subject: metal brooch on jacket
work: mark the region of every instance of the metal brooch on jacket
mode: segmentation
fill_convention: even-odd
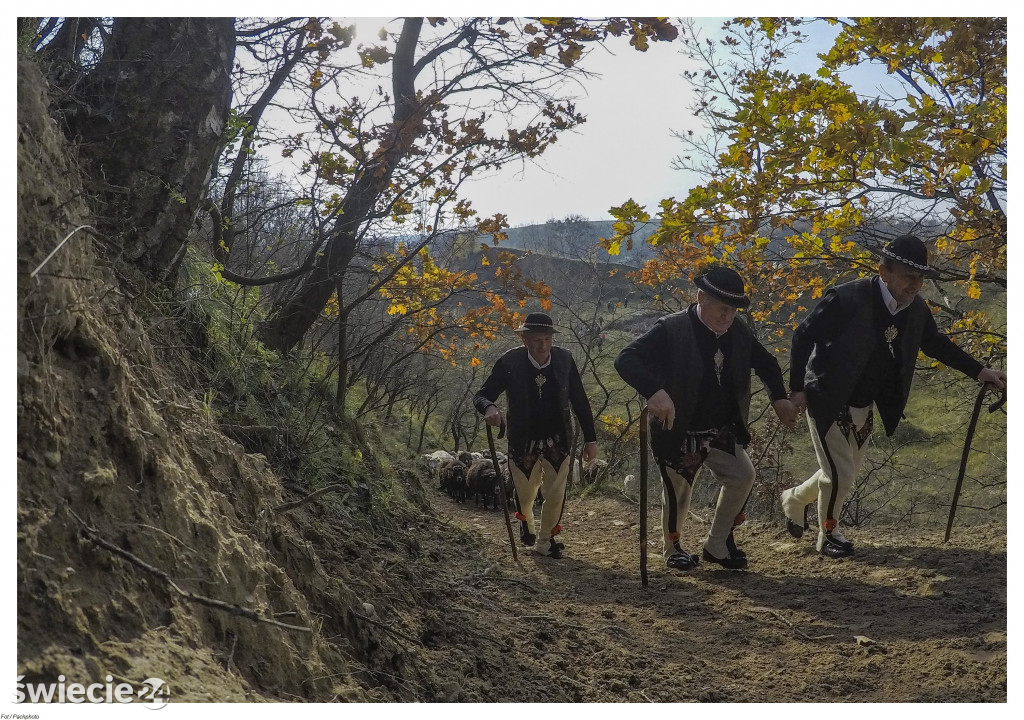
[[[884,338],[888,345],[891,355],[895,357],[894,349],[892,343],[897,338],[899,331],[895,325],[890,325],[884,332]]]

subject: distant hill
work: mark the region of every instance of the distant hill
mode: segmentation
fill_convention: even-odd
[[[581,258],[597,245],[601,238],[609,238],[614,234],[613,221],[595,221],[570,218],[563,220],[552,220],[545,223],[511,228],[507,231],[508,239],[501,244],[503,248],[526,250],[562,257]],[[655,254],[644,241],[657,229],[657,223],[652,223],[637,229],[635,241],[632,249],[622,248],[618,256],[606,256],[607,260],[631,267],[637,267]]]

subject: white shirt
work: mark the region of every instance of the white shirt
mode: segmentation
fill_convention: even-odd
[[[538,370],[543,369],[549,366],[551,362],[551,354],[549,354],[548,360],[542,365],[537,362],[533,357],[531,353],[528,350],[528,357],[532,365]]]
[[[698,318],[705,327],[712,332],[716,339],[721,337],[725,333],[720,333],[716,331],[707,324],[703,319],[701,312],[701,308],[700,304],[696,304],[696,313]]]
[[[883,302],[890,313],[894,316],[903,310],[909,307],[910,303],[900,306],[887,287],[884,281],[879,276],[878,283],[883,301]]]

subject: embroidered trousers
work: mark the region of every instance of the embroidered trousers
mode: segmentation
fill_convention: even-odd
[[[792,497],[802,508],[817,499],[820,534],[831,530],[836,524],[829,525],[829,519],[837,523],[845,502],[853,490],[855,480],[863,463],[868,448],[873,424],[873,404],[866,407],[849,407],[849,418],[842,418],[831,425],[823,438],[819,437],[814,420],[807,413],[807,419],[819,469],[802,484],[792,489]]]
[[[519,505],[519,512],[524,516],[529,533],[537,535],[538,547],[545,547],[552,536],[558,533],[563,509],[570,463],[566,454],[556,469],[551,460],[546,454],[537,457],[527,471],[510,458],[509,466]],[[538,490],[542,490],[544,500],[541,509],[541,519],[539,533],[536,528],[533,509]]]
[[[715,557],[728,557],[726,541],[745,502],[755,479],[755,471],[749,458],[742,446],[736,445],[735,455],[715,448],[709,448],[702,464],[710,469],[714,478],[721,486],[714,517],[704,545]],[[678,546],[681,527],[688,515],[694,479],[700,464],[692,468],[692,472],[682,472],[656,457],[663,481],[662,506],[663,554],[666,559],[680,550]]]

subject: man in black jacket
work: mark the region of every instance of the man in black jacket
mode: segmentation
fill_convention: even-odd
[[[647,333],[633,341],[618,356],[614,365],[624,380],[646,398],[651,422],[652,450],[663,479],[662,512],[663,552],[668,568],[690,570],[700,561],[680,545],[680,527],[687,517],[694,479],[700,467],[706,463],[721,488],[714,518],[703,546],[703,559],[733,570],[747,567],[746,554],[735,546],[732,528],[742,522],[741,511],[755,479],[755,470],[744,448],[751,441],[747,427],[750,398],[751,368],[767,387],[775,413],[784,424],[794,428],[799,411],[787,398],[782,373],[775,357],[757,341],[744,320],[736,321],[737,309],[750,306],[741,275],[730,268],[718,264],[702,272],[694,279],[698,289],[696,301],[685,311],[663,317]]]
[[[873,426],[873,408],[877,408],[887,435],[893,435],[906,406],[919,350],[970,377],[1003,389],[1007,378],[1004,373],[981,365],[940,332],[924,300],[917,295],[929,270],[926,246],[916,236],[904,235],[890,242],[882,251],[878,277],[858,279],[831,289],[793,334],[790,386],[794,403],[806,408],[809,428],[820,469],[801,485],[783,491],[781,498],[789,532],[798,539],[806,528],[805,507],[817,499],[819,524],[817,550],[826,556],[835,559],[854,554],[853,544],[838,530],[837,521],[864,459]]]
[[[507,425],[509,466],[516,491],[517,510],[522,544],[533,547],[538,554],[560,558],[564,545],[555,539],[562,528],[560,524],[566,491],[572,428],[570,408],[579,420],[585,443],[583,457],[585,464],[598,455],[593,414],[576,364],[568,349],[553,346],[554,325],[546,313],[531,313],[517,330],[524,345],[508,351],[498,359],[483,386],[474,398],[474,405],[489,425],[500,425],[507,420],[495,403],[504,391],[508,405]],[[539,535],[534,521],[533,505],[539,489],[543,495]]]

